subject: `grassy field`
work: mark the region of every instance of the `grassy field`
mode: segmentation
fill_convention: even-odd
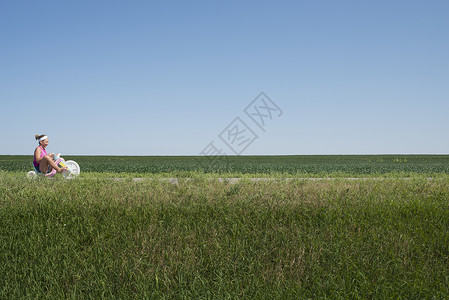
[[[370,162],[375,166],[386,162],[391,166],[406,164],[427,170],[424,161],[437,168],[430,172],[400,172],[396,169],[384,172],[382,177],[347,179],[336,176],[331,179],[292,178],[291,173],[275,172],[276,181],[250,181],[252,174],[241,172],[242,180],[235,184],[217,181],[226,174],[196,172],[190,169],[148,174],[140,181],[131,180],[137,173],[100,173],[94,163],[106,164],[107,160],[90,160],[92,173],[82,173],[79,179],[73,180],[39,178],[34,180],[26,179],[21,167],[14,168],[10,161],[21,161],[28,171],[24,158],[1,156],[1,168],[8,166],[13,170],[0,172],[0,299],[133,298],[146,299],[305,299],[309,298],[352,299],[445,299],[449,296],[449,175],[445,172],[447,156],[406,158],[388,157],[389,161]],[[176,185],[161,178],[170,175],[185,174]],[[174,159],[164,166],[192,165],[180,158]],[[309,161],[327,161],[327,165],[340,165],[327,157],[312,157]],[[245,163],[250,169],[260,157],[254,157]],[[67,157],[79,161],[83,170],[88,169],[80,157]],[[342,161],[360,160],[360,157],[342,157]],[[115,167],[121,157],[111,157]],[[152,158],[145,158],[147,168]],[[409,174],[406,179],[397,174]],[[317,174],[325,174],[321,168]]]
[[[106,172],[144,174],[177,173],[181,176],[186,173],[193,172],[217,173],[262,174],[278,173],[287,174],[305,174],[313,176],[319,174],[339,173],[348,176],[393,173],[417,173],[431,175],[437,173],[444,173],[449,174],[449,155],[338,155],[308,156],[230,156],[225,160],[211,161],[211,157],[180,156],[64,156],[65,160],[72,159],[78,162],[83,172]],[[0,170],[9,171],[27,171],[32,169],[32,156],[8,156],[2,155],[0,159]]]

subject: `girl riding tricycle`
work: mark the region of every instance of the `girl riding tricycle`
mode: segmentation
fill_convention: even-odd
[[[76,162],[72,161],[66,161],[59,156],[61,154],[47,153],[46,149],[49,143],[49,138],[45,135],[36,135],[35,137],[39,144],[39,146],[35,148],[33,163],[34,171],[27,172],[29,177],[33,177],[37,175],[42,175],[46,177],[53,177],[56,173],[60,173],[66,178],[71,178],[77,176],[80,172],[79,166]]]

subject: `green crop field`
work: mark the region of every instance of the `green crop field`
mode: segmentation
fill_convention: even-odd
[[[449,155],[374,155],[367,156],[263,156],[233,157],[223,165],[209,164],[194,157],[109,157],[65,156],[79,162],[82,172],[78,179],[65,180],[59,175],[52,179],[41,178],[29,179],[24,175],[31,169],[31,157],[27,156],[0,156],[0,299],[323,299],[449,299]],[[216,177],[241,177],[237,183],[222,181]],[[271,177],[276,180],[252,181],[251,177]],[[179,177],[175,185],[164,177]]]
[[[321,156],[305,155],[301,156],[230,156],[225,159],[212,159],[212,157],[178,156],[65,156],[65,160],[72,159],[78,162],[83,172],[109,172],[132,173],[166,173],[198,171],[209,173],[215,172],[252,174],[256,173],[267,174],[271,173],[296,174],[317,174],[344,173],[349,175],[366,174],[383,174],[395,172],[402,173],[419,173],[423,174],[444,173],[449,174],[449,155],[325,155]],[[32,156],[5,156],[0,156],[0,170],[9,171],[27,171],[32,169]]]

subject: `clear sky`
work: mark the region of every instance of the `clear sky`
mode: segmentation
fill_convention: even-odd
[[[400,0],[396,1],[249,1],[94,1],[0,1],[0,127],[4,142],[0,143],[0,154],[32,154],[36,145],[33,135],[44,133],[50,137],[49,151],[70,154],[165,155],[197,155],[212,141],[226,153],[233,154],[218,136],[238,116],[259,136],[242,154],[320,154],[449,153],[449,1]],[[265,133],[244,113],[244,109],[263,90],[284,113],[268,121]]]

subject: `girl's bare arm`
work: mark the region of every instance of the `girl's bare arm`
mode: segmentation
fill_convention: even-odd
[[[41,157],[41,151],[42,151],[40,147],[39,147],[37,148],[36,149],[34,155],[35,159],[37,163],[40,163],[43,157]]]

